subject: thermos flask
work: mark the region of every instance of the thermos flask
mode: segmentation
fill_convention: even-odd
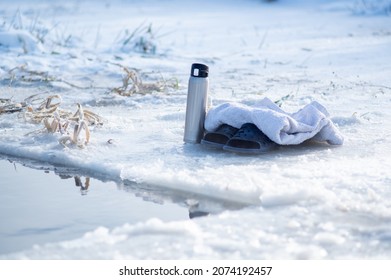
[[[191,69],[191,74],[189,80],[187,99],[186,114],[184,137],[184,142],[189,143],[200,143],[203,136],[204,130],[204,124],[206,112],[206,108],[209,83],[208,77],[209,69],[205,64],[193,63]]]

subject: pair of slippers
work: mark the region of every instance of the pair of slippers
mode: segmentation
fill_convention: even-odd
[[[257,126],[252,123],[244,123],[239,130],[234,127],[227,124],[223,124],[218,127],[215,132],[207,132],[201,141],[201,145],[202,144],[215,148],[221,149],[237,153],[252,154],[257,154],[266,152],[274,148],[277,145],[267,137]]]

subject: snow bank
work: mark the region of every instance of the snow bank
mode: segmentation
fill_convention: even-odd
[[[2,256],[8,259],[142,259],[331,259],[384,258],[389,254],[390,246],[385,243],[387,238],[384,234],[387,229],[386,225],[377,226],[368,218],[357,216],[353,220],[344,218],[342,212],[336,217],[333,209],[316,207],[310,212],[304,207],[294,206],[281,209],[266,210],[262,209],[249,209],[231,213],[224,213],[218,216],[212,216],[197,220],[181,221],[164,223],[157,219],[152,219],[145,222],[132,225],[127,224],[111,230],[103,227],[98,228],[78,239],[40,246],[36,246],[32,249],[24,252]],[[357,233],[350,232],[349,227],[368,223],[367,229],[359,229]],[[371,236],[367,243],[362,243],[361,236]]]

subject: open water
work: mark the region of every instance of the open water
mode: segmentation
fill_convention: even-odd
[[[0,254],[29,249],[35,245],[42,245],[46,243],[68,240],[81,237],[85,232],[93,230],[100,226],[112,228],[127,223],[136,223],[155,217],[164,221],[189,219],[189,209],[178,203],[168,201],[160,196],[153,197],[149,191],[138,186],[137,190],[130,185],[116,182],[99,180],[91,177],[78,175],[75,170],[51,166],[40,165],[30,162],[26,165],[0,156]]]

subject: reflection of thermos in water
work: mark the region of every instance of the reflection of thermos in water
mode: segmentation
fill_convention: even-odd
[[[208,74],[209,70],[208,66],[203,64],[193,63],[191,69],[191,75],[189,81],[187,100],[186,112],[186,116],[184,138],[184,142],[189,143],[200,143],[203,136],[204,130],[204,124],[206,112],[207,96],[209,83],[208,78]]]

